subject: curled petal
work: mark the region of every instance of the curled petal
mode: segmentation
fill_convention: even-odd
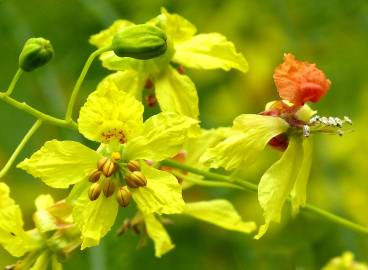
[[[326,94],[330,87],[331,83],[326,77],[324,73],[315,66],[317,65],[296,60],[292,54],[285,54],[284,61],[275,71],[273,77],[279,94],[281,98],[289,101],[296,105],[300,106],[307,102],[317,102]]]

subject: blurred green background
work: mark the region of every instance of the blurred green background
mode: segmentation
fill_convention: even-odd
[[[32,36],[42,36],[51,40],[57,55],[49,65],[23,77],[17,86],[14,96],[48,113],[62,117],[73,85],[86,58],[94,50],[88,43],[88,37],[106,27],[119,17],[141,23],[157,15],[163,5],[171,12],[179,13],[195,24],[200,32],[219,32],[227,36],[248,59],[250,67],[249,73],[213,71],[187,71],[196,84],[200,97],[201,120],[204,127],[228,126],[236,116],[242,113],[256,113],[262,110],[265,103],[278,97],[272,79],[273,70],[282,60],[283,53],[291,52],[299,59],[317,63],[332,81],[332,88],[326,97],[314,108],[324,115],[340,116],[349,115],[354,121],[354,132],[341,137],[318,135],[315,139],[314,161],[309,186],[308,201],[331,211],[368,226],[368,165],[368,113],[367,108],[368,94],[368,2],[364,0],[345,1],[341,0],[320,1],[244,0],[159,1],[155,0],[127,1],[119,0],[1,0],[0,6],[0,89],[5,89],[17,68],[17,57],[25,40]],[[136,248],[139,239],[130,233],[120,238],[115,237],[116,228],[103,240],[101,246],[82,253],[76,252],[65,265],[65,269],[115,270],[120,269],[199,269],[203,270],[242,269],[318,269],[330,259],[346,250],[352,250],[360,261],[368,261],[368,237],[324,221],[312,214],[301,214],[292,220],[286,212],[282,225],[275,225],[265,237],[258,241],[249,236],[227,231],[184,217],[174,217],[175,225],[167,227],[177,248],[160,259],[155,259],[152,242],[142,249]],[[57,198],[63,198],[68,191],[55,191],[13,167],[4,180],[11,188],[11,196],[22,206],[27,228],[32,227],[31,215],[34,210],[33,200],[39,193],[51,193]],[[33,118],[5,104],[0,102],[0,164],[3,165],[33,122]],[[231,199],[245,220],[255,220],[259,223],[263,222],[255,194],[218,189],[194,188],[184,196],[189,200],[225,197]],[[36,134],[18,159],[22,159],[38,149],[45,141],[53,138],[84,140],[76,134],[46,124]],[[265,169],[278,157],[279,153],[267,151],[256,164],[245,171],[244,177],[256,183]],[[83,86],[79,105],[108,72],[96,60]],[[0,248],[0,269],[15,260]],[[131,210],[121,211],[116,226],[127,216],[131,216],[135,213]]]

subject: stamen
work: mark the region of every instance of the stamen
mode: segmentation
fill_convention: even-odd
[[[93,183],[89,189],[88,194],[90,200],[93,201],[97,200],[100,195],[101,191],[101,188],[99,184],[98,183],[94,183],[94,185]]]
[[[106,198],[110,197],[115,191],[115,183],[109,178],[107,178],[104,183],[103,190],[103,192]]]
[[[117,171],[119,167],[118,164],[117,164],[111,160],[109,160],[103,165],[102,172],[106,177],[110,177],[111,176]]]
[[[101,171],[100,171],[97,169],[96,169],[92,171],[88,179],[89,179],[90,182],[94,183],[98,181],[100,179],[101,175]]]
[[[128,186],[132,188],[136,188],[146,186],[147,184],[147,180],[143,173],[139,171],[135,171],[125,176],[125,180]]]
[[[140,169],[140,164],[139,162],[135,160],[132,160],[128,162],[127,166],[129,170],[129,171],[133,172],[136,171],[140,171],[141,167]]]
[[[121,186],[123,187],[120,187],[116,195],[116,199],[120,206],[125,207],[127,207],[129,204],[131,200],[132,196],[131,192],[130,192],[126,186]]]

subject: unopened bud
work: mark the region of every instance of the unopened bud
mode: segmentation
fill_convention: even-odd
[[[140,168],[140,164],[139,162],[135,160],[132,160],[128,162],[127,166],[129,170],[129,171],[133,172],[136,171],[140,171],[141,167]]]
[[[88,178],[90,182],[94,183],[98,181],[99,180],[101,175],[101,171],[97,170],[99,169],[94,169],[96,170],[92,171]]]
[[[90,200],[93,201],[97,200],[100,195],[101,191],[101,188],[99,184],[98,183],[94,183],[94,185],[93,183],[89,189],[88,194]]]
[[[122,188],[121,186],[116,194],[116,198],[120,206],[121,205],[123,207],[127,207],[129,204],[131,200],[132,196],[131,192],[130,192],[126,186],[123,186]]]
[[[114,37],[112,43],[112,49],[117,56],[122,57],[130,57],[145,60],[160,56],[160,55],[164,54],[167,48],[166,37],[165,33],[161,29],[151,25],[145,24],[136,25],[127,27],[122,31],[118,32]]]
[[[48,63],[54,55],[54,51],[50,41],[43,38],[31,38],[26,41],[19,57],[19,67],[24,71],[29,72]]]
[[[107,178],[104,183],[103,190],[103,194],[104,192],[105,197],[109,197],[114,194],[115,188],[115,184],[111,179]]]
[[[118,164],[117,164],[111,160],[108,160],[104,165],[102,169],[102,174],[103,172],[104,176],[109,177],[113,175],[118,169]]]
[[[103,157],[98,161],[97,166],[98,170],[101,171],[102,171],[105,164],[109,159],[107,157]]]
[[[139,171],[135,171],[130,174],[126,175],[125,180],[128,186],[132,188],[136,188],[146,186],[147,184],[147,180],[143,173]]]

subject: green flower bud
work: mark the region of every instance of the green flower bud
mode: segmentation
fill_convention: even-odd
[[[115,35],[112,42],[112,49],[117,56],[122,57],[129,57],[138,59],[145,60],[160,56],[165,53],[167,48],[166,37],[165,33],[161,29],[151,25],[145,24],[141,24],[127,27],[123,30]]]
[[[50,61],[54,54],[54,51],[50,41],[43,38],[29,38],[26,42],[19,57],[19,67],[24,71],[29,72],[46,64]]]

